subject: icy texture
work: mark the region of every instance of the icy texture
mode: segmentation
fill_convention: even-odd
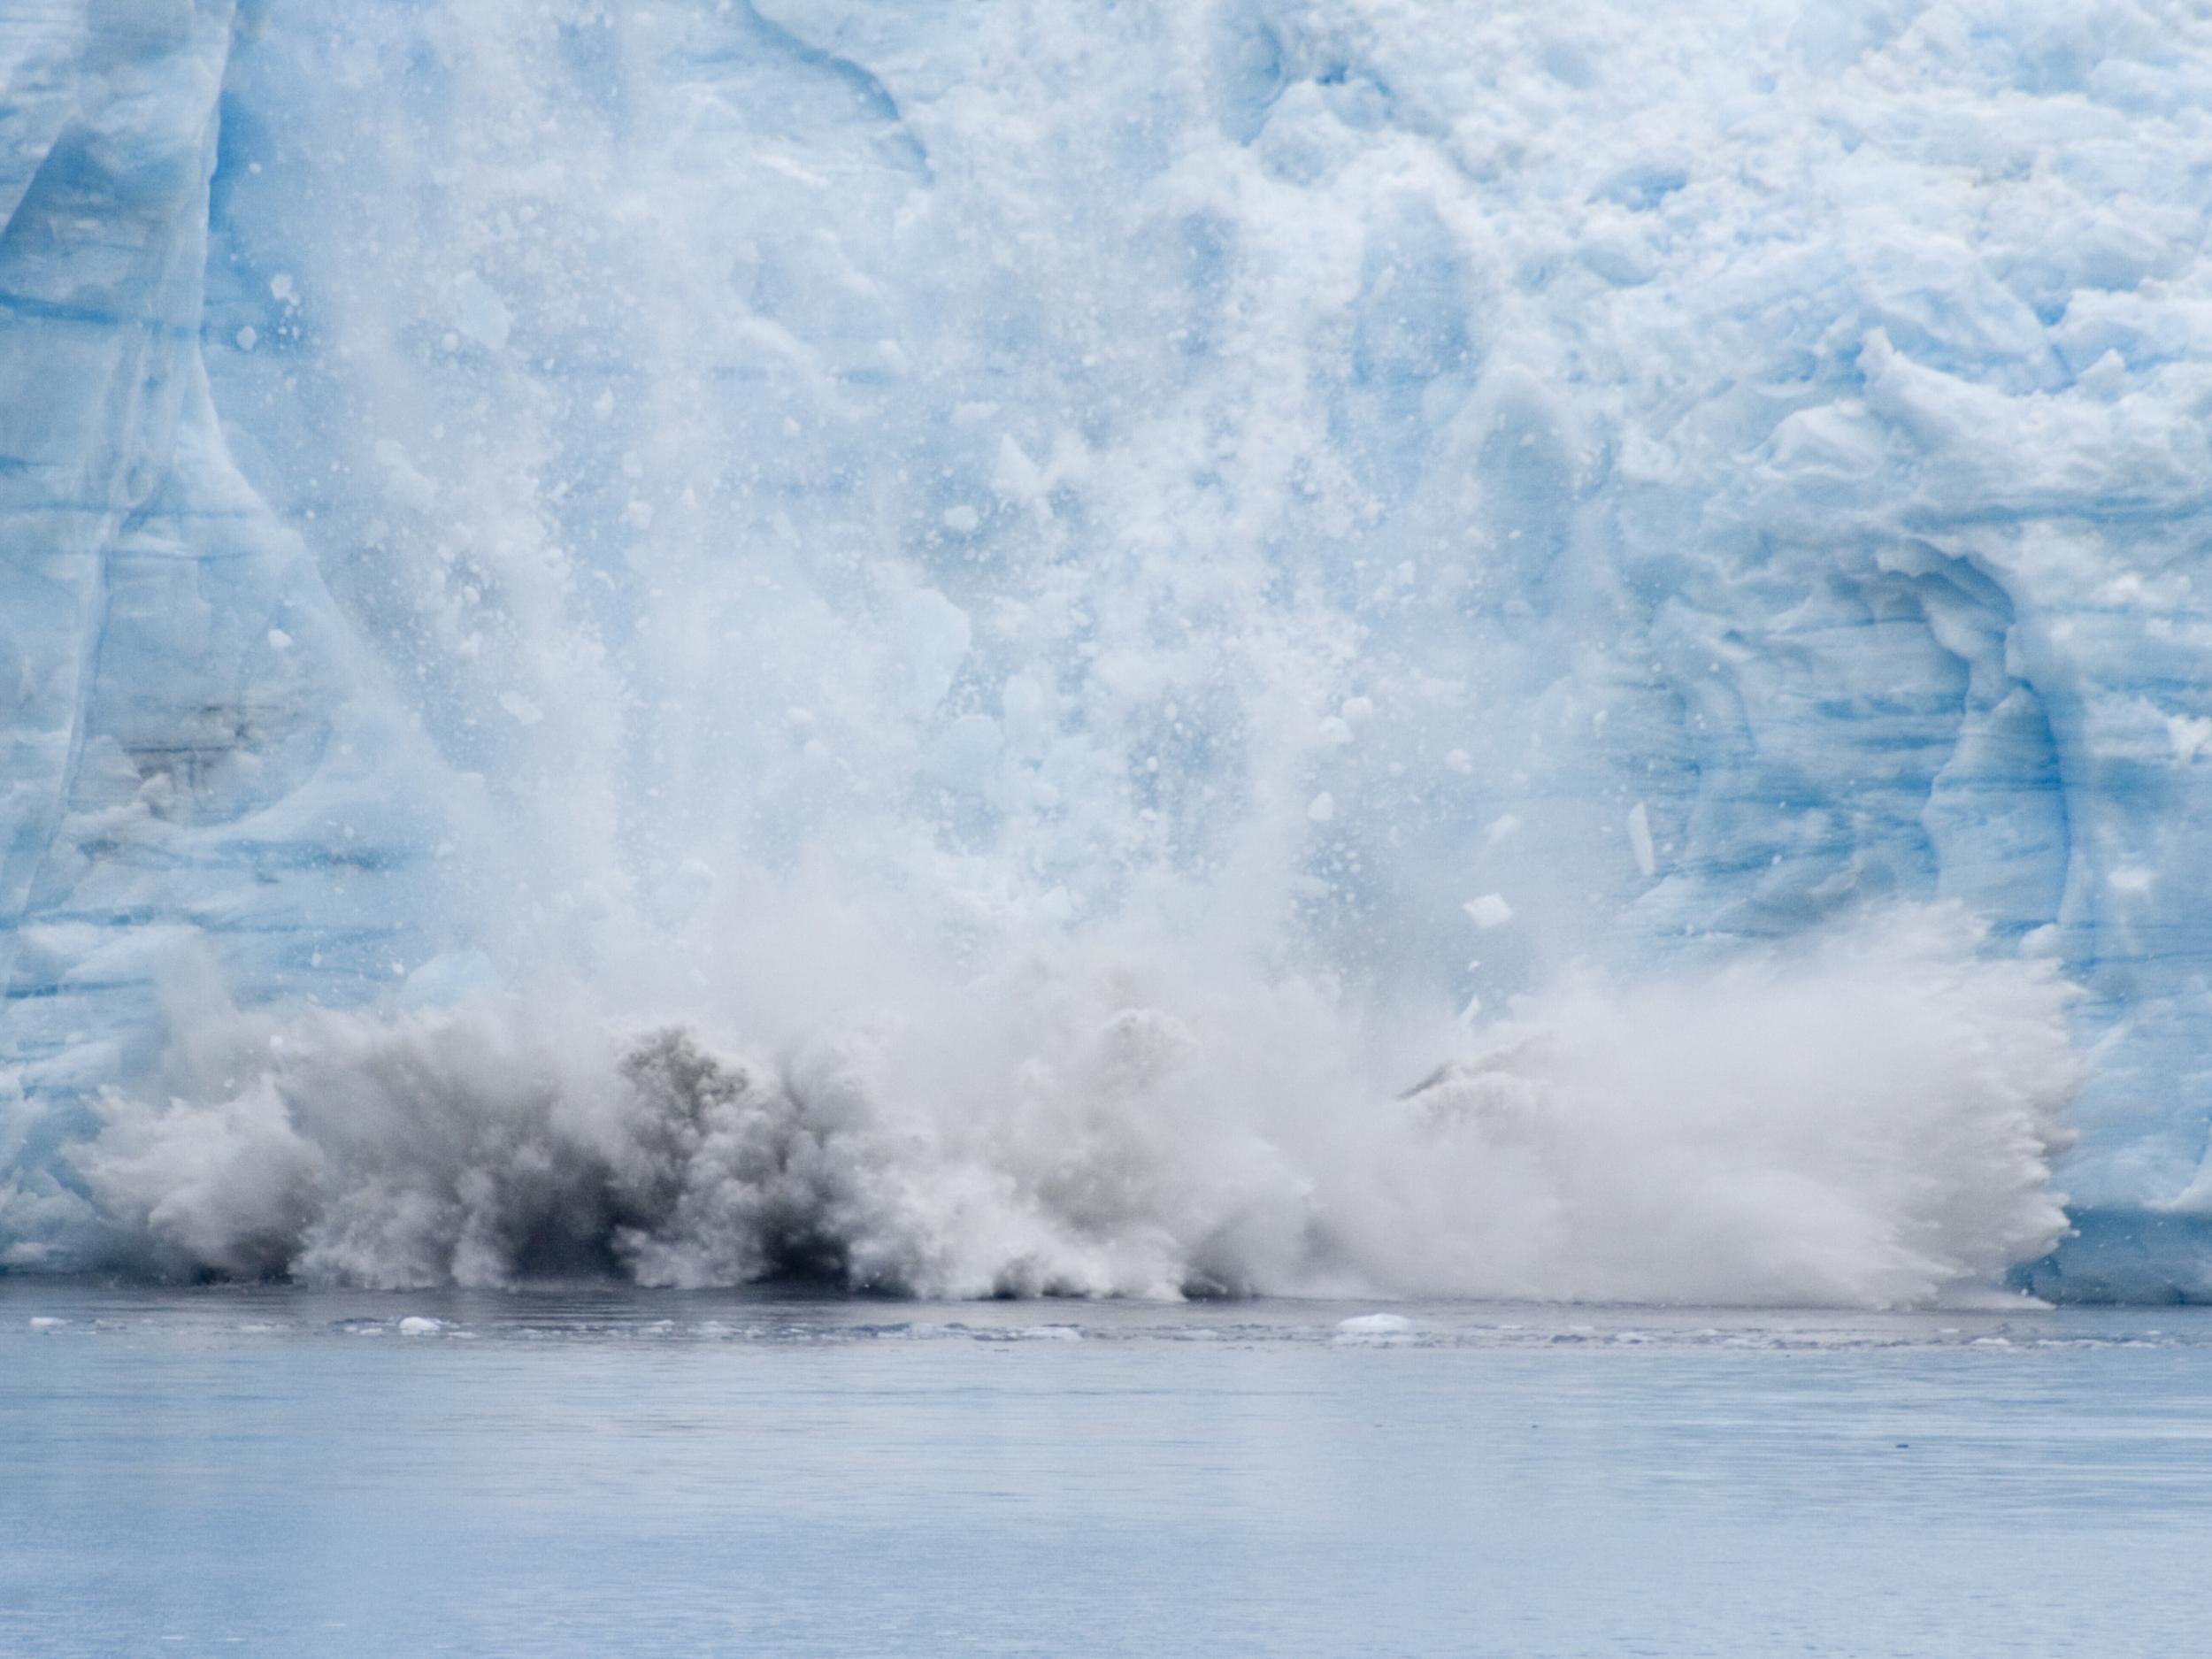
[[[2193,586],[2212,524],[2211,24],[2189,5],[2020,0],[1625,6],[1269,0],[1089,8],[772,0],[610,6],[531,0],[270,6],[78,1],[13,5],[0,21],[4,595],[6,1059],[26,1084],[19,1166],[38,1172],[92,1088],[149,1077],[155,970],[179,934],[210,939],[240,998],[359,1002],[397,966],[416,1004],[571,979],[618,1026],[680,1018],[746,1053],[806,1044],[952,981],[1001,985],[1036,949],[1161,962],[1256,1007],[1277,993],[1361,1051],[1337,1110],[1369,1111],[1572,964],[1724,986],[1731,956],[1888,907],[1953,902],[1987,930],[1905,914],[1967,1055],[2002,1031],[2043,1079],[1964,1067],[1863,1128],[1906,1157],[1980,1124],[1989,1180],[2019,1155],[1983,1103],[2064,1093],[2039,963],[2082,986],[2072,1032],[2090,1069],[2059,1183],[2098,1223],[2100,1286],[2200,1292],[2212,1092],[2212,635]],[[16,1185],[27,1251],[90,1188],[91,1153]],[[1274,1011],[1220,1040],[1219,1087],[1249,1090]],[[2032,1194],[1965,1249],[2039,1248]],[[1869,1267],[1847,1294],[1916,1294]],[[101,1109],[143,1129],[140,1090]],[[1820,1086],[1755,1065],[1770,1094]],[[233,1110],[221,1077],[188,1110]]]
[[[242,993],[257,999],[389,973],[396,946],[426,907],[407,884],[435,803],[395,796],[404,718],[377,697],[380,670],[353,641],[303,542],[249,488],[232,464],[211,397],[201,339],[210,173],[216,161],[218,101],[233,40],[228,4],[12,4],[0,20],[0,1145],[29,1160],[54,1131],[47,1112],[91,1086],[142,1071],[158,1038],[149,987],[153,964],[180,940],[200,941]]]

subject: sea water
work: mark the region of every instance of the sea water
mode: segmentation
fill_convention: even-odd
[[[2212,1519],[2212,1314],[2186,1309],[1832,1315],[1325,1302],[919,1303],[606,1289],[381,1294],[241,1288],[170,1291],[0,1281],[0,1653],[32,1659],[130,1655],[2181,1655],[2197,1640]]]

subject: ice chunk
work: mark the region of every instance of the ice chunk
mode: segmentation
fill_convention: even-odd
[[[495,289],[476,273],[465,273],[455,284],[455,327],[460,334],[491,351],[503,351],[512,329],[513,315]]]
[[[1631,849],[1640,872],[1647,879],[1655,873],[1655,855],[1647,803],[1640,801],[1631,810],[1628,816],[1627,827]]]
[[[1504,926],[1512,920],[1514,912],[1508,902],[1500,894],[1489,893],[1464,903],[1462,908],[1479,929],[1486,931]]]
[[[908,674],[908,708],[925,714],[941,703],[969,650],[973,631],[967,613],[938,591],[926,588],[902,595],[897,606]]]
[[[1340,1345],[1354,1347],[1394,1347],[1409,1343],[1421,1328],[1417,1322],[1403,1316],[1379,1312],[1340,1320],[1334,1328],[1334,1341]]]

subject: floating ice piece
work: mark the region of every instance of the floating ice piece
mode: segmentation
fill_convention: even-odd
[[[1338,1322],[1334,1329],[1341,1335],[1352,1337],[1384,1337],[1407,1334],[1417,1329],[1417,1322],[1404,1316],[1385,1312],[1378,1312],[1345,1318]]]

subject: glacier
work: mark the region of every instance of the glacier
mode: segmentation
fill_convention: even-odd
[[[1756,0],[1749,5],[1301,0],[972,9],[873,0],[7,1],[0,14],[0,1259],[418,1282],[618,1256],[675,1283],[803,1269],[959,1291],[1294,1286],[1320,1230],[1371,1285],[1430,1293],[1907,1301],[1998,1273],[2048,1297],[2212,1297],[2212,625],[2193,588],[2212,531],[2212,19],[2162,0]],[[1441,1156],[1406,1118],[1478,1125],[1484,1155]]]

